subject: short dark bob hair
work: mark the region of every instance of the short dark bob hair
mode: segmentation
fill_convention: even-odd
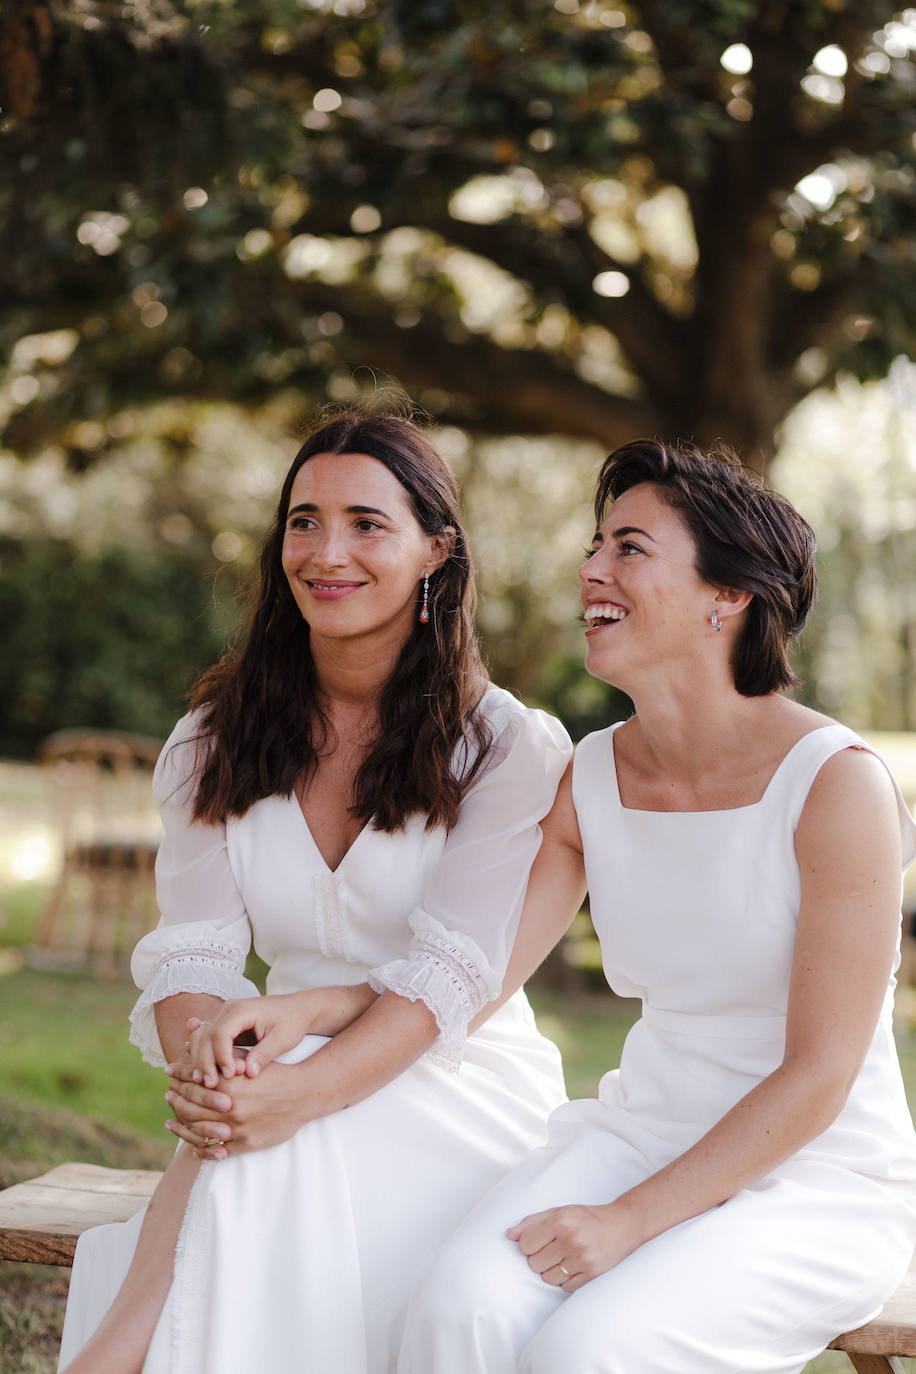
[[[601,467],[595,495],[595,520],[600,527],[611,503],[627,490],[642,483],[654,483],[662,499],[680,515],[696,543],[696,572],[711,585],[752,593],[745,622],[735,647],[732,664],[736,689],[748,698],[799,685],[788,661],[789,642],[802,631],[816,598],[815,541],[814,531],[787,500],[768,488],[760,476],[744,466],[725,445],[705,452],[691,446],[638,439],[613,451]]]

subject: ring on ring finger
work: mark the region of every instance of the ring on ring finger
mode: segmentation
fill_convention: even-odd
[[[206,1137],[203,1141],[203,1148],[216,1148],[223,1145],[225,1143],[220,1137]]]

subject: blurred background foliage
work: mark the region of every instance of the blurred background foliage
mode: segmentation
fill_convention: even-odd
[[[42,734],[65,724],[94,724],[163,733],[244,607],[243,589],[298,433],[323,401],[351,402],[392,377],[439,420],[438,440],[459,473],[483,579],[481,626],[494,678],[561,713],[577,735],[627,708],[580,669],[574,570],[589,532],[588,490],[604,451],[641,433],[730,442],[792,495],[820,529],[824,598],[802,650],[806,698],[864,728],[914,729],[914,380],[910,363],[916,329],[916,11],[872,0],[510,0],[499,6],[462,0],[7,0],[0,21],[0,595],[4,642],[2,753],[27,757]]]

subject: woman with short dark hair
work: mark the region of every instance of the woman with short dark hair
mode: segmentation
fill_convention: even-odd
[[[85,1374],[246,1374],[303,1369],[313,1374],[387,1374],[393,1367],[407,1295],[437,1246],[478,1197],[542,1138],[547,1113],[565,1097],[557,1049],[541,1037],[509,964],[531,862],[572,745],[559,723],[488,683],[473,631],[473,575],[450,470],[422,431],[401,417],[344,414],[319,430],[301,448],[286,479],[262,557],[259,595],[242,652],[206,672],[159,761],[153,785],[166,829],[156,864],[161,924],[139,944],[131,967],[143,993],[134,1011],[132,1037],[150,1061],[169,1066],[170,1128],[182,1142],[143,1219],[87,1232],[77,1248],[61,1364]],[[263,999],[242,973],[251,941],[270,969]],[[245,1060],[234,1040],[245,1030],[254,1043]]]
[[[595,537],[580,573],[588,671],[631,695],[636,714],[581,741],[559,792],[529,886],[526,920],[548,885],[558,914],[575,911],[586,883],[609,983],[619,994],[643,999],[642,1015],[628,1035],[619,1067],[602,1078],[597,1100],[567,1103],[552,1114],[549,1140],[482,1201],[442,1252],[412,1300],[398,1371],[408,1374],[796,1374],[837,1335],[874,1317],[907,1268],[916,1236],[916,1140],[894,1050],[891,1013],[900,924],[900,871],[916,854],[916,827],[886,767],[853,731],[778,694],[794,681],[786,651],[811,610],[815,588],[813,535],[803,518],[731,457],[642,440],[612,453],[598,478]]]

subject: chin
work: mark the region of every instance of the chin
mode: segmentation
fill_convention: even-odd
[[[603,661],[600,651],[594,650],[590,644],[586,650],[584,665],[587,672],[592,676],[608,684],[616,687],[620,685],[611,665]]]

